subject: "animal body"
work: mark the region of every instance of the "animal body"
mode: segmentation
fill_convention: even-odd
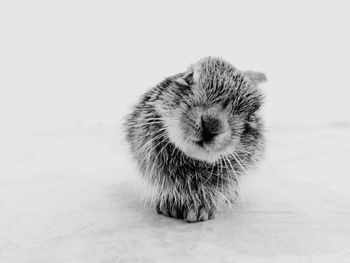
[[[207,57],[190,66],[185,72],[168,77],[157,85],[146,92],[128,116],[125,125],[126,137],[131,149],[132,154],[144,178],[154,188],[152,200],[157,212],[170,217],[183,219],[189,222],[203,221],[214,218],[217,208],[223,204],[231,204],[236,200],[240,177],[249,169],[255,166],[260,159],[264,149],[263,121],[259,113],[263,100],[263,94],[258,85],[266,79],[264,74],[250,71],[240,71],[229,63],[219,58]]]

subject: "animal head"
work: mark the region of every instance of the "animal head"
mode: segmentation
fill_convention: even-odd
[[[239,152],[253,152],[262,139],[262,121],[259,115],[259,110],[263,102],[263,95],[258,85],[266,80],[264,74],[250,71],[246,72],[241,72],[227,62],[219,58],[207,57],[192,66],[185,72],[172,77],[166,80],[167,85],[159,95],[155,108],[164,120],[170,140],[187,155],[193,158],[213,163],[223,155],[228,155]]]

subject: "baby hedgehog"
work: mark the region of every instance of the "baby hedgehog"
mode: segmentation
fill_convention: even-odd
[[[222,204],[232,204],[236,199],[240,176],[248,169],[253,167],[261,157],[264,147],[263,124],[258,112],[262,104],[263,95],[257,85],[266,80],[265,74],[249,71],[243,73],[221,58],[206,57],[190,67],[186,72],[177,74],[167,78],[156,86],[145,93],[132,112],[127,116],[126,127],[126,136],[141,173],[154,190],[152,201],[158,213],[171,217],[183,219],[189,222],[197,222],[214,218],[217,208]]]

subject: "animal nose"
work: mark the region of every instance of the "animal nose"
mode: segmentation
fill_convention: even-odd
[[[207,116],[202,116],[201,122],[202,120],[202,137],[204,142],[208,142],[211,141],[218,135],[223,132],[223,125],[221,120],[215,117]]]

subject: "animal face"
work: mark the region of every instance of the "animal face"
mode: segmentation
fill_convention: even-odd
[[[213,58],[207,58],[194,65],[185,73],[175,76],[171,85],[162,91],[160,102],[157,108],[164,120],[170,140],[187,155],[193,158],[209,162],[214,162],[222,156],[227,156],[241,152],[252,152],[261,139],[262,122],[258,114],[262,102],[263,96],[257,85],[264,76],[260,73],[255,74],[251,72],[245,74],[237,70],[227,62]]]

